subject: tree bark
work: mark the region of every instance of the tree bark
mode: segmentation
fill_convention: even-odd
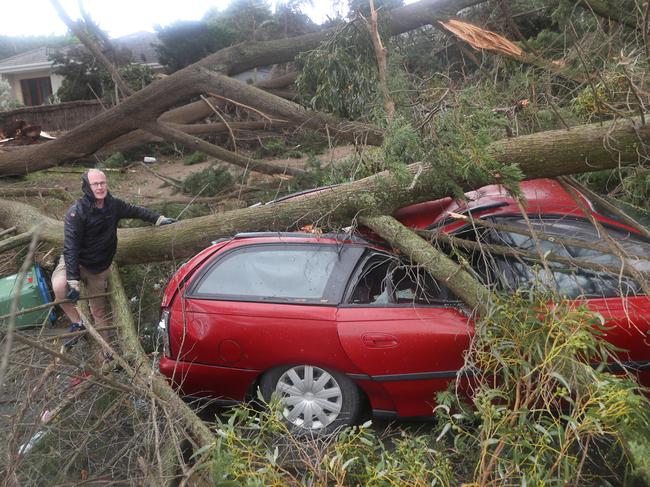
[[[448,184],[440,176],[440,171],[428,165],[415,164],[408,167],[412,174],[420,173],[415,182],[402,182],[386,172],[358,181],[342,185],[278,203],[180,221],[172,225],[118,230],[120,241],[116,258],[118,263],[133,264],[185,258],[208,245],[214,239],[231,236],[238,232],[269,230],[274,231],[292,230],[314,223],[322,227],[336,228],[348,225],[360,216],[389,214],[409,204],[448,196]],[[650,142],[650,128],[637,126],[634,121],[618,121],[610,125],[594,124],[577,127],[569,131],[562,130],[546,132],[495,142],[488,149],[499,162],[518,165],[526,179],[531,179],[594,171],[638,162],[638,155],[635,150]],[[15,226],[21,234],[40,224],[42,240],[58,248],[62,247],[62,224],[41,214],[32,207],[18,202],[0,200],[0,224],[5,227]],[[454,181],[465,190],[471,190],[487,184],[500,182],[498,175],[476,179]]]
[[[632,29],[637,29],[638,25],[634,16],[628,10],[621,8],[620,2],[611,2],[607,0],[578,0],[577,4],[590,11],[606,19],[610,19],[622,24]]]
[[[566,130],[557,130],[542,132],[516,138],[503,139],[492,144],[489,148],[491,154],[500,162],[506,164],[517,164],[524,169],[527,178],[552,177],[574,173],[588,172],[616,167],[619,163],[625,165],[647,160],[648,152],[646,148],[650,143],[650,126],[642,125],[639,118],[632,118],[579,126]]]

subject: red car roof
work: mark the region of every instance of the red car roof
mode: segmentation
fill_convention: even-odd
[[[482,216],[499,214],[503,215],[520,213],[517,203],[504,186],[499,185],[490,185],[465,194],[467,201],[455,200],[449,197],[433,201],[408,206],[399,210],[394,214],[395,218],[407,226],[418,228],[425,228],[436,224],[446,219],[450,212],[462,213],[472,210]],[[521,182],[520,189],[526,201],[526,210],[529,215],[537,214],[571,216],[583,218],[587,217],[573,198],[560,183],[552,179],[538,179]],[[637,233],[635,229],[592,211],[593,215],[601,222],[623,228]],[[593,209],[590,201],[579,193],[580,197],[587,208]]]

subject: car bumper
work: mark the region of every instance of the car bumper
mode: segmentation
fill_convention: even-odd
[[[163,357],[159,363],[159,371],[184,395],[203,397],[209,397],[229,401],[244,401],[250,388],[259,375],[261,371],[231,368],[202,364],[194,362],[185,362]]]

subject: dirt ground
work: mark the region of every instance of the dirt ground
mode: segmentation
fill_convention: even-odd
[[[118,170],[106,169],[111,192],[115,195],[137,204],[145,205],[164,202],[170,199],[178,199],[184,196],[173,186],[164,182],[162,178],[169,178],[180,181],[192,173],[198,172],[219,161],[212,159],[194,165],[183,165],[181,157],[167,156],[156,156],[156,162],[146,164],[140,161],[133,162],[128,168]],[[81,195],[80,176],[88,167],[76,166],[61,166],[34,173],[22,179],[0,184],[0,195],[3,189],[30,188],[59,189],[63,192],[58,195],[68,204],[75,198]],[[261,183],[279,182],[281,178],[243,171],[239,167],[230,166],[235,179],[246,186],[254,186]],[[332,148],[317,156],[323,167],[353,154],[355,150],[354,146],[345,145]],[[293,167],[305,167],[308,157],[265,159],[266,162]],[[39,206],[39,197],[27,197],[20,200]],[[47,211],[53,216],[60,214],[59,210]],[[47,209],[53,210],[52,204]]]

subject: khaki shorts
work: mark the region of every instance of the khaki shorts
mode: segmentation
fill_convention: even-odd
[[[96,274],[89,271],[80,265],[80,281],[83,283],[86,295],[91,296],[106,293],[108,289],[108,269]],[[97,326],[105,320],[107,303],[106,296],[102,297],[89,299],[89,307]],[[66,280],[66,271],[64,257],[62,254],[60,259],[52,275],[52,281],[60,279]]]

